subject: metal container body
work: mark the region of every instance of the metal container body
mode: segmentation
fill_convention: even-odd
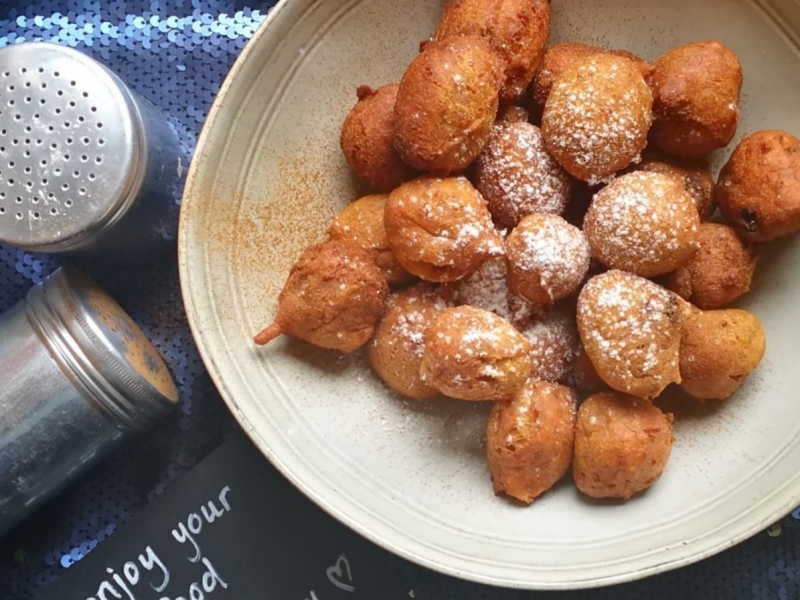
[[[162,359],[138,327],[113,299],[88,278],[74,270],[60,269],[30,290],[25,300],[0,317],[0,486],[0,534],[105,456],[125,436],[146,430],[176,406],[178,392]]]
[[[130,193],[130,200],[120,211],[119,215],[107,223],[82,245],[72,250],[73,254],[111,255],[116,259],[137,261],[174,248],[176,238],[179,208],[175,199],[179,194],[178,188],[181,174],[179,143],[176,134],[159,110],[151,103],[126,89],[129,93],[136,122],[141,124],[140,134],[141,152],[143,163],[142,173]]]
[[[142,142],[146,155],[144,173],[140,187],[135,194],[135,200],[127,211],[124,223],[124,228],[130,238],[130,247],[137,248],[142,247],[146,255],[165,249],[173,249],[176,245],[177,229],[179,214],[180,182],[183,169],[179,141],[176,133],[158,108],[148,101],[131,92],[142,127]]]
[[[66,483],[92,466],[125,435],[76,389],[73,381],[48,351],[29,320],[26,303],[22,302],[0,317],[0,332],[3,342],[0,346],[0,535],[64,487]]]

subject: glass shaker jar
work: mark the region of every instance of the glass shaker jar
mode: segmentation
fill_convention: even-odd
[[[0,535],[61,489],[71,480],[96,463],[127,436],[145,430],[173,409],[177,403],[178,392],[161,357],[128,315],[91,280],[74,270],[61,269],[31,289],[26,298],[0,318]]]

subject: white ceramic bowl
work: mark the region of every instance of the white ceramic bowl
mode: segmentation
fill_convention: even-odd
[[[361,356],[339,357],[284,338],[259,351],[250,337],[270,320],[288,268],[303,247],[319,239],[332,215],[360,193],[337,147],[341,122],[354,102],[356,85],[397,82],[421,41],[432,32],[442,10],[440,0],[285,0],[279,4],[244,50],[214,104],[200,140],[185,192],[180,239],[180,264],[184,297],[192,328],[209,372],[239,422],[274,465],[324,509],[373,541],[415,562],[457,576],[499,585],[532,588],[579,588],[629,580],[694,562],[752,535],[800,504],[800,444],[798,343],[800,237],[773,245],[760,264],[754,289],[743,304],[762,318],[768,341],[767,356],[740,392],[727,403],[678,415],[675,448],[663,478],[648,492],[625,504],[589,502],[567,480],[527,509],[493,496],[481,442],[488,406],[451,401],[409,402],[390,395],[370,372]],[[764,128],[781,128],[800,135],[800,4],[795,0],[554,0],[552,41],[573,40],[625,48],[652,59],[679,43],[717,37],[739,54],[745,73],[740,134]]]

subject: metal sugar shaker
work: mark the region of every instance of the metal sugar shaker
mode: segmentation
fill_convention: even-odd
[[[0,317],[0,489],[0,535],[61,489],[71,480],[97,462],[126,437],[145,430],[173,409],[178,401],[178,392],[161,357],[128,315],[92,281],[76,271],[62,269],[31,289],[25,300]]]
[[[152,255],[154,251],[173,247],[177,225],[176,192],[181,173],[180,149],[177,137],[157,108],[131,91],[115,74],[89,57],[73,49],[43,42],[28,42],[0,48],[0,241],[31,251],[112,254],[114,258],[134,260]]]

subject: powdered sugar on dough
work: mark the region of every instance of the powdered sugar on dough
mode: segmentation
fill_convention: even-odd
[[[532,301],[553,302],[566,296],[578,287],[588,271],[591,256],[589,244],[582,231],[555,215],[538,214],[526,217],[508,238],[508,258],[514,281],[514,289]],[[544,293],[547,297],[540,299],[534,297],[530,291],[531,287]]]
[[[567,171],[592,185],[608,180],[616,172],[633,162],[638,162],[645,146],[652,119],[652,96],[638,68],[626,59],[609,55],[594,55],[584,59],[563,73],[555,82],[545,108],[542,124],[543,134],[549,150]]]
[[[496,124],[488,141],[476,164],[476,187],[487,201],[494,219],[503,226],[514,226],[525,216],[535,213],[547,213],[562,214],[569,199],[571,188],[569,176],[547,150],[540,129],[526,122]]]
[[[543,308],[508,290],[507,266],[505,258],[499,257],[489,259],[476,271],[461,281],[458,285],[456,301],[460,304],[464,304],[489,311],[515,324],[525,323],[542,312]]]
[[[690,258],[697,248],[699,217],[691,196],[675,178],[655,173],[635,172],[616,179],[597,194],[587,212],[583,226],[595,256],[608,267],[630,271],[645,276],[652,276],[672,271]]]
[[[591,279],[582,289],[578,303],[577,322],[584,349],[603,380],[613,388],[634,395],[649,398],[655,397],[670,383],[680,381],[678,358],[681,325],[688,315],[688,305],[676,295],[647,279],[617,270],[612,270]]]
[[[504,255],[503,238],[495,228],[484,199],[465,177],[442,178],[422,177],[406,183],[393,191],[386,203],[384,218],[388,245],[397,260],[410,272],[426,280],[439,282],[454,281],[475,270],[486,258]]]
[[[567,383],[572,373],[574,364],[577,357],[579,345],[579,338],[575,318],[564,310],[556,309],[539,319],[534,321],[520,331],[531,344],[531,358],[534,366],[530,377],[545,381]]]

